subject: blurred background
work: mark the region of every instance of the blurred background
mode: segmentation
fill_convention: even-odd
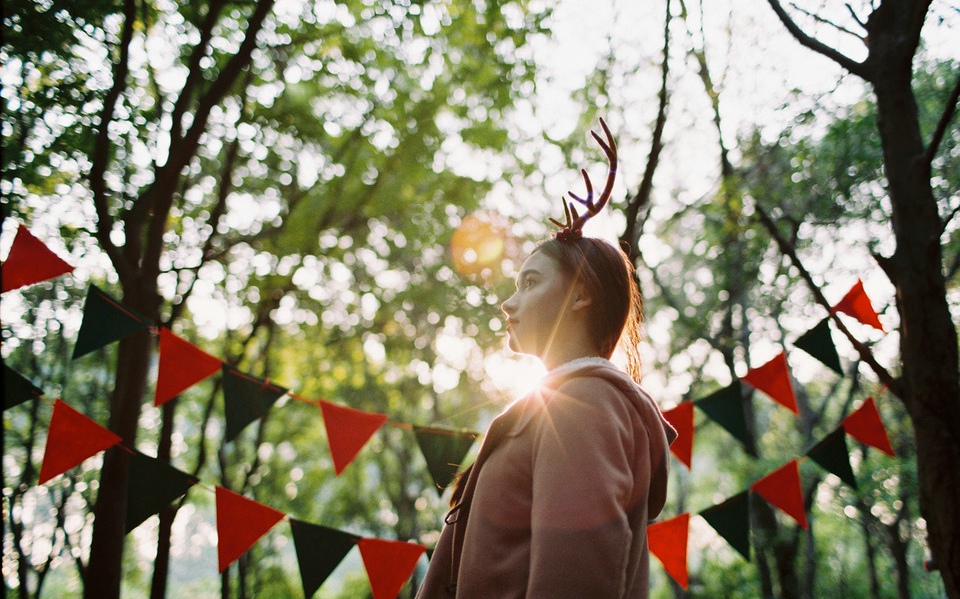
[[[644,387],[667,409],[708,396],[787,349],[797,416],[745,386],[742,398],[751,448],[698,411],[691,465],[673,461],[666,517],[716,506],[788,460],[801,457],[868,397],[874,397],[897,456],[849,443],[856,489],[807,460],[800,463],[808,529],[759,501],[751,502],[749,561],[701,518],[691,518],[685,586],[651,559],[653,597],[946,597],[942,576],[923,565],[931,558],[918,478],[917,423],[895,384],[905,372],[897,281],[881,260],[905,246],[897,235],[903,212],[888,190],[892,140],[878,131],[878,90],[897,78],[867,68],[884,2],[794,2],[787,13],[828,55],[800,44],[769,3],[605,0],[341,1],[7,0],[2,57],[3,218],[0,255],[6,257],[18,227],[24,226],[76,269],[66,276],[2,294],[3,364],[122,437],[125,444],[196,476],[202,484],[124,537],[110,536],[104,505],[123,500],[123,469],[100,455],[37,487],[52,406],[41,400],[4,410],[3,579],[11,596],[301,597],[297,556],[285,524],[274,529],[219,575],[213,487],[221,485],[296,518],[356,534],[434,545],[449,496],[433,483],[410,426],[478,431],[543,374],[539,364],[506,351],[500,306],[525,255],[550,233],[567,191],[583,194],[580,167],[602,182],[607,163],[589,133],[604,117],[619,144],[620,168],[611,206],[585,230],[629,248],[645,300]],[[947,109],[956,105],[960,5],[928,1],[923,30],[898,14],[892,22],[920,35],[907,55],[917,131],[933,147],[926,188],[934,203],[944,288],[935,300],[953,324],[960,313],[957,285],[960,131]],[[158,367],[156,337],[145,332],[71,360],[91,284],[228,365],[291,391],[232,441],[225,438],[222,379],[214,375],[157,408],[151,403]],[[845,318],[850,336],[833,331],[841,373],[790,345],[829,314],[821,299],[836,302],[861,280],[884,330]],[[334,472],[321,413],[306,397],[390,417],[339,477]],[[314,594],[325,598],[370,596],[370,583],[354,551]],[[423,557],[400,596],[412,597],[428,561]]]

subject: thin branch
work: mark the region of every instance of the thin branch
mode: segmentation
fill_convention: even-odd
[[[819,15],[798,6],[794,3],[791,3],[791,7],[798,12],[803,14],[817,22],[835,29],[841,32],[852,36],[865,43],[866,41],[864,37],[843,26],[824,18]],[[855,21],[865,27],[848,3],[847,7],[850,11]]]
[[[853,7],[848,3],[846,3],[845,6],[853,19],[859,26],[865,30],[867,29],[866,23],[859,16],[855,11]]]
[[[858,62],[850,58],[833,48],[806,34],[787,13],[778,0],[768,0],[768,3],[790,34],[802,45],[832,60],[852,73],[868,81],[870,80],[870,73],[863,63]]]
[[[668,88],[670,36],[671,7],[668,1],[664,18],[661,74],[661,85],[658,94],[658,108],[647,161],[642,179],[637,191],[628,201],[626,209],[626,227],[620,239],[627,244],[630,249],[630,255],[636,258],[640,257],[639,244],[639,238],[643,228],[638,221],[641,210],[650,204],[653,186],[653,179],[663,147],[663,134],[665,127],[669,97]]]
[[[215,0],[210,3],[209,9],[199,27],[200,40],[192,49],[187,68],[187,77],[170,113],[171,122],[169,147],[173,148],[180,142],[182,135],[182,122],[190,101],[194,96],[194,91],[203,79],[202,59],[206,56],[214,27],[225,4],[225,0]],[[156,195],[148,191],[139,196],[125,216],[125,231],[139,231],[144,221],[151,213]],[[157,105],[163,105],[162,95],[154,77],[151,77],[157,99]],[[139,260],[139,246],[131,248],[132,260]],[[158,167],[154,159],[154,170],[157,171]],[[148,60],[147,69],[152,68]],[[134,234],[133,239],[139,239]]]
[[[208,11],[199,28],[200,40],[193,49],[190,57],[187,78],[171,112],[171,119],[170,142],[172,146],[180,141],[182,133],[182,120],[190,101],[197,86],[203,79],[203,70],[201,63],[208,50],[210,42],[213,37],[213,29],[225,4],[225,0],[215,0],[210,3]]]
[[[153,196],[151,203],[158,202],[152,207],[153,213],[146,238],[147,244],[142,263],[149,268],[156,268],[163,248],[163,232],[166,226],[167,214],[172,201],[172,193],[182,169],[195,154],[201,136],[206,131],[208,118],[213,108],[221,102],[242,72],[247,67],[256,44],[256,39],[268,14],[274,5],[274,0],[258,0],[248,22],[244,39],[237,51],[229,60],[211,86],[199,99],[191,126],[179,143],[172,139],[168,162],[159,171],[147,194]]]
[[[828,310],[829,316],[840,331],[853,345],[862,361],[866,363],[888,389],[901,400],[905,397],[900,380],[896,379],[882,366],[878,363],[870,348],[858,340],[846,327],[824,295],[800,260],[793,245],[783,238],[772,219],[759,205],[754,205],[755,210],[761,222],[776,242],[782,253],[787,256],[798,270],[819,304]]]
[[[210,235],[205,239],[200,254],[200,260],[196,265],[181,269],[170,269],[176,273],[179,282],[183,272],[193,272],[193,277],[187,289],[180,294],[180,301],[172,305],[168,323],[172,323],[178,318],[184,309],[198,279],[198,271],[212,258],[214,241],[220,235],[218,231],[220,221],[226,212],[227,199],[233,189],[232,178],[239,155],[239,138],[235,136],[227,146],[219,178],[219,187],[217,192],[216,201],[209,213],[208,224],[211,230]],[[246,104],[247,92],[251,78],[251,74],[248,70],[241,94],[241,105]],[[240,121],[242,123],[244,114],[242,111]]]
[[[948,127],[956,112],[957,106],[960,101],[960,75],[958,77],[952,92],[943,112],[929,144],[923,157],[925,165],[929,167],[934,159]]]
[[[124,0],[124,20],[119,47],[119,56],[114,68],[112,85],[105,97],[103,107],[100,115],[93,153],[91,157],[91,168],[88,177],[98,221],[96,235],[101,246],[109,257],[121,280],[131,281],[133,265],[129,264],[110,237],[115,222],[109,210],[105,174],[111,160],[109,128],[113,120],[116,106],[125,87],[129,68],[128,62],[136,18],[136,0]]]

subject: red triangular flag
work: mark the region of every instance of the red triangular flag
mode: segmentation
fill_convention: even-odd
[[[771,399],[789,409],[795,414],[799,414],[794,392],[791,384],[786,352],[782,353],[763,365],[749,370],[741,380],[768,395]]]
[[[216,520],[218,536],[218,556],[219,572],[223,573],[229,565],[248,550],[277,523],[284,518],[286,514],[217,485],[216,490]]]
[[[865,444],[876,448],[891,456],[895,456],[895,454],[873,398],[869,396],[860,407],[844,419],[842,423],[845,432]]]
[[[405,582],[409,579],[420,557],[426,550],[424,546],[407,542],[386,540],[370,538],[361,538],[358,543],[364,565],[368,575],[374,599],[394,599],[400,592]]]
[[[121,437],[102,427],[58,398],[54,404],[54,408],[48,431],[48,436],[38,481],[40,486],[52,478],[78,465],[88,458],[121,442]]]
[[[155,391],[154,406],[160,406],[193,385],[221,370],[222,360],[208,354],[165,328],[160,328],[158,376]]]
[[[370,438],[388,419],[386,415],[361,411],[351,408],[337,405],[321,400],[320,406],[337,477],[346,468]]]
[[[858,279],[857,282],[837,304],[833,306],[833,311],[844,313],[853,317],[862,323],[884,331],[883,325],[880,322],[877,313],[873,307],[865,291],[862,280]]]
[[[662,413],[664,417],[677,431],[678,435],[675,441],[670,446],[670,451],[689,469],[691,468],[693,444],[694,438],[694,403],[687,401],[679,404],[673,408]]]
[[[74,268],[56,255],[44,244],[30,233],[26,226],[19,225],[14,240],[7,257],[2,266],[2,292],[8,291],[56,277],[73,271]]]
[[[795,458],[783,466],[752,484],[750,490],[760,495],[770,503],[786,513],[798,522],[803,529],[808,529],[808,524],[804,507],[800,481],[799,466],[798,462]]]
[[[651,524],[647,528],[648,545],[650,552],[658,558],[667,572],[683,589],[687,589],[689,580],[687,561],[687,550],[690,513],[685,513],[671,519]]]

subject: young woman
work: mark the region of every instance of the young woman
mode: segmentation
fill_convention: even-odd
[[[612,162],[605,189],[595,204],[589,179],[584,172],[588,193],[586,200],[570,195],[587,208],[582,217],[572,205],[566,206],[567,220],[556,237],[541,244],[524,263],[518,276],[516,293],[502,304],[511,350],[539,357],[549,371],[538,389],[513,404],[492,422],[476,460],[460,480],[418,598],[597,598],[644,597],[648,596],[649,560],[645,528],[664,506],[667,482],[668,447],[676,435],[654,402],[635,382],[640,370],[637,348],[641,315],[640,297],[630,262],[620,250],[606,241],[581,236],[582,224],[601,209],[609,197],[616,169],[616,148],[609,131],[601,119],[608,143],[593,134]],[[629,376],[609,361],[619,343],[627,357]]]

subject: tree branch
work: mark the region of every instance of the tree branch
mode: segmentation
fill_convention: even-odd
[[[147,193],[151,198],[153,216],[150,220],[146,247],[142,263],[149,268],[156,268],[159,263],[159,257],[163,247],[163,235],[174,190],[182,169],[195,154],[201,136],[206,131],[208,118],[214,106],[218,105],[227,94],[249,62],[264,21],[274,4],[274,0],[258,0],[248,22],[244,39],[237,51],[229,60],[208,90],[200,97],[192,124],[180,142],[172,140],[168,161],[158,172],[154,181]]]
[[[870,73],[863,63],[858,62],[850,58],[833,48],[806,34],[791,18],[778,0],[768,0],[768,3],[790,34],[802,45],[832,60],[850,72],[870,82]]]
[[[960,75],[957,80],[929,144],[923,157],[925,165],[929,167],[934,159],[948,127],[956,112],[957,106],[960,101]]]
[[[115,222],[109,210],[105,175],[111,159],[109,130],[119,98],[126,86],[126,80],[129,70],[129,56],[136,18],[136,7],[135,0],[124,0],[124,20],[119,47],[119,56],[114,68],[112,85],[105,97],[99,120],[88,177],[98,221],[96,235],[101,247],[107,254],[122,281],[131,281],[133,265],[128,263],[110,236]]]
[[[832,307],[800,260],[793,245],[783,238],[770,216],[765,212],[761,206],[755,204],[754,208],[760,221],[770,234],[783,254],[787,256],[798,270],[819,304],[828,310],[829,316],[840,331],[852,344],[863,362],[867,364],[880,380],[895,395],[902,400],[904,395],[900,380],[895,378],[882,366],[878,363],[870,348],[861,342],[848,330]]]
[[[201,66],[201,62],[207,51],[212,35],[213,28],[225,4],[225,0],[213,0],[210,4],[209,9],[199,28],[200,42],[194,47],[190,57],[187,78],[171,112],[171,119],[170,142],[173,147],[181,138],[183,125],[182,120],[196,87],[203,80],[203,70]]]
[[[856,38],[860,41],[865,44],[866,42],[865,38],[857,34],[851,30],[837,23],[835,23],[801,7],[797,6],[795,3],[791,3],[791,7],[795,10],[803,14],[817,22],[833,28],[840,32],[844,33]],[[866,25],[861,21],[849,4],[846,4],[846,7],[855,21],[866,30]]]
[[[666,10],[664,17],[661,71],[661,84],[658,96],[658,108],[648,156],[642,180],[635,194],[629,198],[626,210],[626,226],[620,241],[630,247],[630,257],[639,258],[639,238],[643,228],[638,221],[640,212],[645,207],[650,205],[653,186],[653,179],[663,147],[663,134],[665,127],[669,97],[668,90],[670,31],[671,12],[670,3],[665,2]]]

